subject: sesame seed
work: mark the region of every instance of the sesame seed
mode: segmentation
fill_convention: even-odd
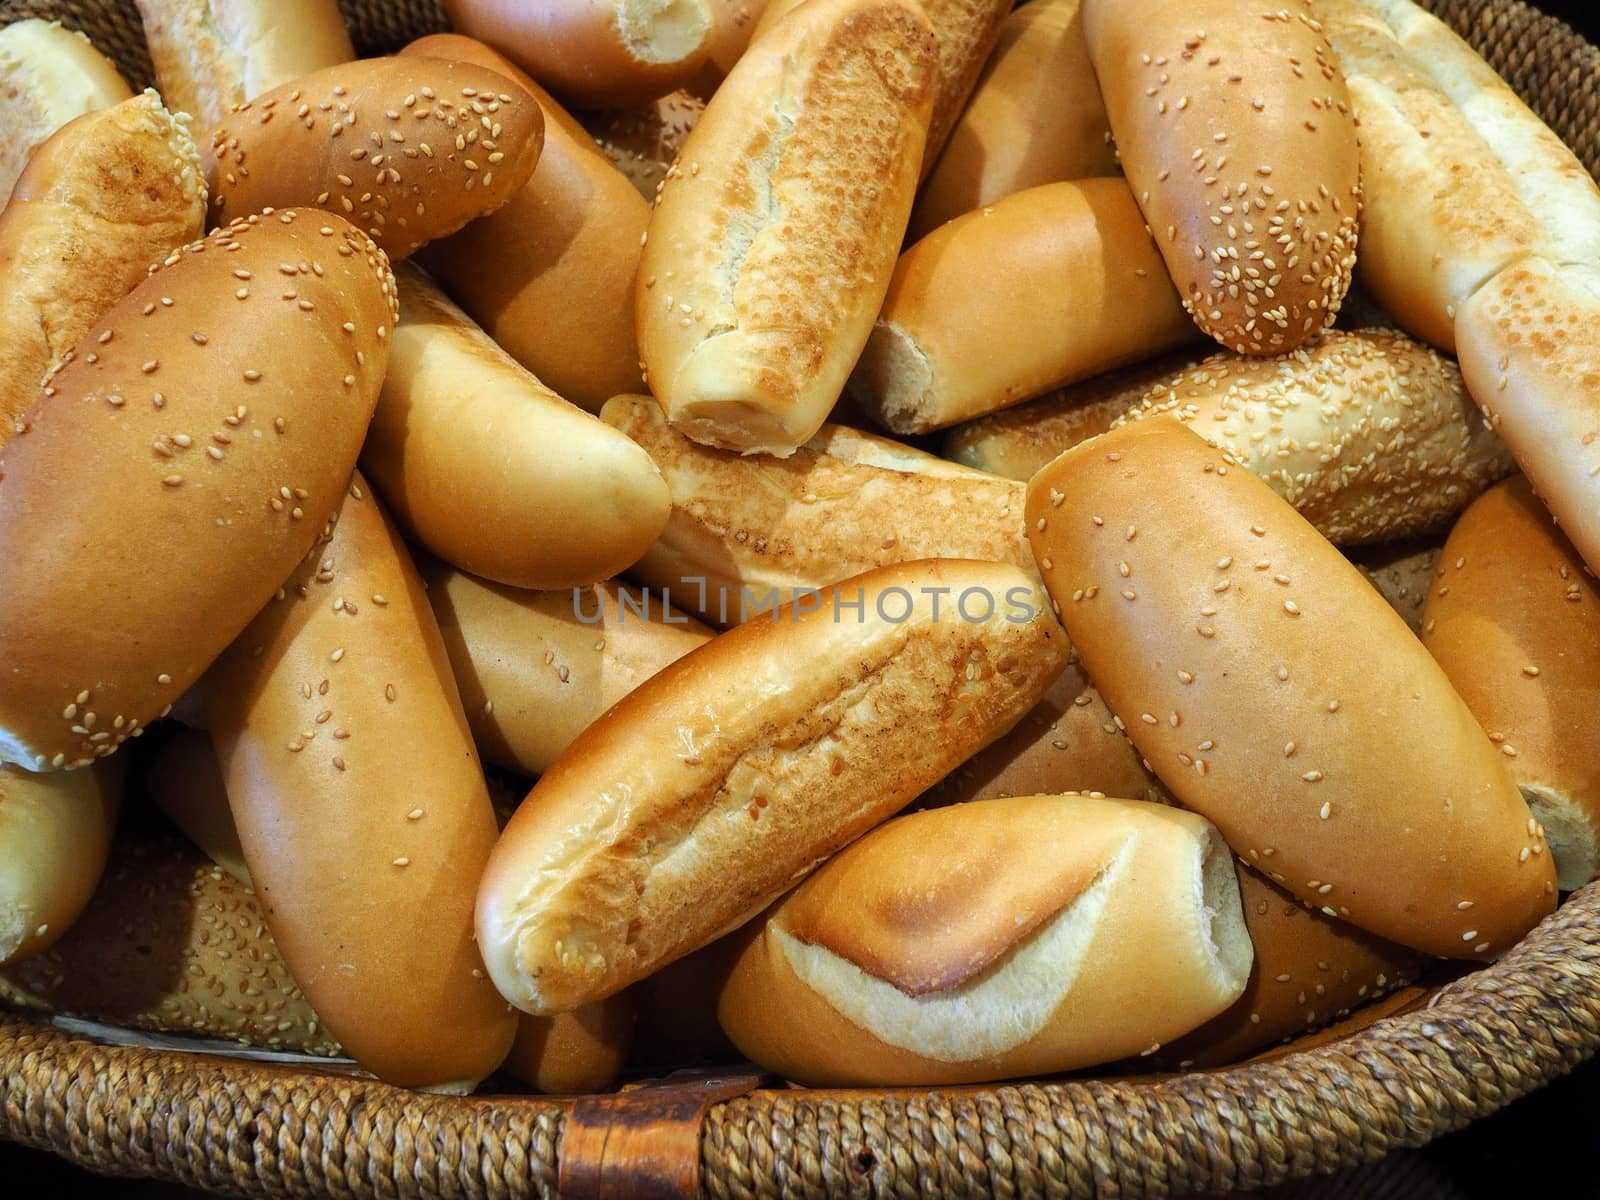
[[[341,662],[345,654],[344,648],[340,647],[330,654],[330,661],[336,663]]]
[[[175,488],[181,486],[184,481],[183,475],[173,474],[165,477],[162,482],[165,486]]]
[[[1301,777],[1303,781],[1310,783],[1321,782],[1325,776],[1322,771],[1313,769],[1303,773]]]
[[[1331,803],[1325,802],[1321,807],[1319,811],[1319,817],[1323,820],[1328,820],[1331,814]]]
[[[411,860],[405,856],[401,856],[394,859],[392,866],[403,868],[409,865]]]
[[[1292,616],[1297,616],[1301,613],[1298,606],[1293,600],[1286,600],[1283,604],[1283,608],[1286,613]]]
[[[1522,667],[1522,673],[1530,678],[1540,676],[1540,670],[1537,666],[1529,664]]]

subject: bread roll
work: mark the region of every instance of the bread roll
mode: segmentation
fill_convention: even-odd
[[[444,0],[450,24],[462,34],[493,46],[547,87],[582,107],[611,108],[644,102],[673,91],[691,80],[706,60],[713,31],[713,13],[709,0],[549,0],[535,5],[516,0]]]
[[[242,629],[308,550],[343,493],[385,371],[394,300],[392,274],[372,242],[338,217],[291,209],[234,223],[175,254],[107,314],[48,379],[18,434],[0,450],[0,562],[6,563],[5,602],[0,608],[0,758],[33,770],[81,765],[105,755],[162,713]],[[64,560],[61,547],[91,547]]]
[[[922,558],[971,558],[1009,563],[1033,571],[1021,524],[1023,489],[1019,484],[960,467],[893,441],[830,424],[786,460],[738,455],[698,445],[669,427],[658,406],[647,397],[617,397],[607,404],[601,416],[643,446],[664,472],[674,508],[664,533],[630,572],[634,578],[670,594],[670,601],[716,625],[736,624],[808,589],[820,588],[872,568]]]
[[[1313,16],[1311,0],[1292,0],[1280,5],[1241,4],[1231,0],[1084,0],[1085,35],[1125,172],[1185,304],[1200,327],[1229,349],[1245,354],[1274,355],[1291,350],[1333,321],[1351,281],[1362,201],[1355,118],[1339,59]]]
[[[1409,539],[1360,548],[1347,555],[1419,638],[1422,631],[1424,605],[1441,551],[1441,543],[1431,539]]]
[[[741,1055],[728,1039],[716,1017],[717,1000],[723,977],[731,962],[730,951],[738,937],[736,932],[661,968],[621,993],[634,997],[636,1020],[632,1058],[636,1065],[677,1069],[696,1064],[722,1064],[739,1061]]]
[[[449,63],[421,57],[389,57],[344,64],[308,74],[236,107],[212,132],[206,162],[213,212],[222,221],[274,206],[307,205],[342,214],[364,229],[394,262],[507,203],[528,180],[541,154],[544,116],[533,98],[505,77],[469,63]]]
[[[522,588],[569,588],[594,583],[628,567],[646,552],[667,523],[672,503],[664,480],[649,456],[625,436],[558,396],[512,359],[416,269],[403,263],[397,273],[401,308],[384,385],[360,461],[411,539],[456,565],[491,580]]]
[[[1360,573],[1267,485],[1171,418],[1125,426],[1064,454],[1029,483],[1027,529],[1047,585],[1083,664],[1143,755],[1182,803],[1214,821],[1237,853],[1302,900],[1385,939],[1443,957],[1493,958],[1507,950],[1555,905],[1555,878],[1543,836],[1515,788],[1502,754],[1490,743],[1442,671]]]
[[[81,33],[65,29],[58,23],[28,17],[0,28],[0,206],[24,170],[33,151],[67,123],[84,114],[119,103],[133,94],[112,63]]]
[[[472,905],[477,879],[495,839],[494,817],[434,619],[405,549],[357,475],[327,539],[314,548],[283,589],[207,674],[207,715],[247,864],[265,903],[266,920],[289,968],[331,1031],[364,1068],[397,1085],[468,1090],[498,1067],[510,1047],[516,1021],[488,981],[472,936]]]
[[[1054,388],[1169,351],[1197,337],[1124,181],[1111,179],[1051,184],[1025,190],[941,226],[900,256],[880,315],[848,385],[851,396],[879,423],[901,434],[928,432],[1013,405]],[[1006,280],[1003,296],[994,288],[994,280]]]
[[[788,1078],[819,1086],[942,1085],[1054,1073],[1153,1050],[1227,1008],[1244,989],[1252,958],[1229,849],[1212,826],[1192,813],[1156,805],[1072,795],[995,799],[909,815],[875,830],[821,867],[753,927],[722,991],[717,1012],[727,1032],[744,1055]]]
[[[713,23],[708,49],[708,60],[696,82],[707,84],[707,94],[717,86],[745,51],[756,30],[769,0],[708,0]]]
[[[1330,330],[1284,357],[1267,360],[1220,354],[1155,387],[1123,422],[1169,413],[1266,481],[1328,539],[1339,544],[1390,540],[1442,530],[1474,496],[1515,469],[1504,443],[1484,424],[1455,364],[1400,332]]]
[[[145,835],[114,847],[100,887],[70,934],[38,957],[0,971],[0,1003],[40,1012],[60,1013],[146,1031],[214,1037],[260,1047],[325,1056],[338,1056],[342,1049],[319,1020],[292,979],[263,921],[263,907],[249,888],[175,835]]]
[[[1576,890],[1600,874],[1600,766],[1595,761],[1589,717],[1593,695],[1600,686],[1600,588],[1522,477],[1516,477],[1483,494],[1463,515],[1446,542],[1424,610],[1422,640],[1502,754],[1531,810],[1545,830],[1561,890]]]
[[[487,762],[530,775],[541,775],[583,730],[652,675],[712,638],[711,631],[670,605],[666,597],[612,582],[548,592],[521,591],[478,579],[440,563],[425,560],[419,563],[461,694],[473,739]]]
[[[641,107],[618,109],[586,115],[585,127],[606,156],[630,181],[644,200],[652,202],[662,187],[667,172],[676,160],[684,141],[704,111],[704,101],[681,89]]]
[[[633,1040],[635,1009],[631,993],[625,991],[574,1011],[546,1017],[521,1016],[515,1041],[502,1070],[543,1093],[578,1095],[606,1090],[617,1080],[628,1058]]]
[[[183,121],[164,110],[154,92],[150,92],[74,121],[39,147],[0,217],[0,330],[7,351],[0,359],[0,447],[11,437],[22,414],[37,398],[44,377],[103,314],[144,279],[150,265],[203,234],[206,196],[197,153]]]
[[[349,35],[335,0],[137,0],[160,91],[170,109],[191,113],[200,131],[209,131],[227,118],[232,108],[301,77],[355,58]]]
[[[966,561],[911,563],[874,571],[725,634],[660,672],[589,727],[539,781],[507,826],[483,876],[477,911],[478,942],[497,986],[518,1008],[537,1015],[568,1010],[609,995],[749,919],[828,856],[894,812],[1006,729],[1035,704],[1066,663],[1066,642],[1035,582],[1015,567]]]
[[[422,251],[420,260],[493,340],[560,395],[595,413],[610,396],[640,390],[642,379],[634,327],[633,288],[649,209],[576,121],[559,104],[504,58],[474,40],[454,35],[434,35],[411,43],[401,54],[462,60],[504,74],[536,98],[545,117],[545,141],[535,173],[504,207],[473,222],[458,233]]]
[[[203,729],[184,729],[163,745],[148,770],[147,789],[156,805],[178,830],[210,860],[248,887],[252,882],[226,795],[226,787],[210,738]],[[190,693],[198,697],[201,688]]]
[[[1121,174],[1103,102],[1088,56],[1078,0],[1035,0],[1012,11],[1001,25],[999,38],[935,165],[927,175],[910,219],[909,238],[918,240],[948,220],[1028,188],[1048,183]]]
[[[39,953],[55,943],[81,915],[102,874],[116,822],[122,791],[121,771],[105,767],[63,774],[35,775],[11,766],[0,766],[0,964],[15,964]]]
[[[909,0],[815,0],[754,42],[709,103],[660,194],[640,267],[636,320],[648,382],[674,426],[696,441],[725,449],[788,456],[817,432],[836,400],[881,307],[912,202],[935,86],[935,40],[920,7]]]

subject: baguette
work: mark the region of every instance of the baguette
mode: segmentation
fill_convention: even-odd
[[[500,992],[524,1011],[543,1016],[599,1000],[750,919],[832,853],[902,807],[1029,711],[1065,666],[1068,647],[1035,582],[1013,566],[962,561],[916,562],[874,571],[721,636],[658,673],[586,730],[539,781],[508,824],[484,873],[477,908],[478,943]]]
[[[629,181],[647,202],[653,202],[663,185],[666,175],[679,155],[684,142],[704,111],[704,101],[681,89],[640,107],[610,110],[586,115],[584,126],[606,157]]]
[[[1360,548],[1347,554],[1381,595],[1402,618],[1415,635],[1421,636],[1423,625],[1423,609],[1441,552],[1441,542],[1429,539],[1409,539],[1402,541]]]
[[[393,276],[377,247],[342,219],[300,209],[238,221],[174,254],[79,340],[0,453],[0,560],[6,564],[6,598],[0,612],[0,758],[36,771],[85,764],[108,754],[164,712],[250,620],[308,550],[342,494],[379,391],[394,314]],[[95,548],[62,560],[62,546]]]
[[[514,1037],[515,1019],[487,980],[472,935],[472,893],[495,838],[494,816],[436,626],[406,550],[357,475],[325,541],[313,549],[283,589],[206,675],[206,710],[246,863],[265,903],[265,918],[287,965],[328,1028],[362,1066],[394,1085],[466,1091],[500,1066]]]
[[[1083,15],[1087,42],[1125,171],[1184,303],[1200,327],[1227,348],[1241,354],[1272,355],[1288,352],[1333,322],[1351,281],[1362,201],[1355,118],[1337,56],[1314,17],[1310,0],[1268,5],[1221,0],[1084,0]]]
[[[883,301],[914,194],[934,91],[935,36],[913,0],[815,0],[755,41],[711,100],[661,190],[640,265],[636,310],[639,341],[648,383],[675,427],[696,441],[725,449],[787,457],[817,432],[836,400]]]
[[[925,433],[1013,405],[1052,389],[1177,348],[1197,337],[1125,182],[1108,179],[1043,185],[1013,195],[948,222],[906,251],[896,265],[885,302],[849,383],[849,394],[876,422],[900,434]],[[1006,299],[999,298],[987,281],[1006,279]]]
[[[1555,876],[1544,839],[1506,768],[1507,760],[1485,736],[1443,672],[1358,571],[1262,481],[1171,418],[1129,424],[1064,454],[1030,482],[1026,526],[1048,587],[1086,669],[1140,751],[1182,804],[1213,819],[1236,852],[1304,902],[1396,943],[1442,957],[1492,958],[1505,952],[1555,905]]]
[[[1210,823],[1191,813],[1162,806],[1072,795],[995,799],[909,815],[873,831],[822,867],[751,927],[719,998],[718,1017],[741,1052],[782,1076],[815,1086],[945,1085],[1061,1072],[1155,1049],[1228,1008],[1244,989],[1252,958],[1229,850]]]
[[[560,589],[588,585],[625,569],[646,552],[667,523],[672,503],[664,480],[647,453],[608,425],[562,399],[516,363],[415,268],[403,263],[396,273],[401,307],[388,369],[361,460],[404,532],[415,542],[467,571],[514,587]]]

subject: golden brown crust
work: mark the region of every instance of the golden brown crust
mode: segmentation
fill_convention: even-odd
[[[6,601],[0,614],[0,658],[8,667],[0,692],[0,758],[34,769],[66,766],[102,757],[162,713],[250,620],[305,553],[340,499],[378,393],[394,314],[392,274],[378,249],[348,223],[320,212],[290,210],[235,223],[173,255],[83,337],[22,422],[27,431],[0,448],[0,560],[7,564]],[[92,547],[63,567],[61,546]]]
[[[544,1093],[577,1095],[607,1090],[616,1080],[628,1059],[634,1036],[635,1006],[631,992],[626,991],[572,1011],[547,1017],[521,1016],[515,1041],[502,1069],[519,1080]]]
[[[644,106],[586,114],[585,128],[608,159],[623,174],[646,201],[653,202],[664,183],[666,174],[676,160],[684,142],[704,111],[705,102],[681,88]]]
[[[1311,0],[1239,3],[1235,0],[1084,0],[1085,32],[1125,171],[1181,295],[1198,325],[1222,344],[1238,353],[1270,355],[1288,351],[1332,322],[1348,289],[1355,260],[1361,197],[1355,117],[1337,56],[1312,14]]]
[[[1497,752],[1434,661],[1353,566],[1260,480],[1169,418],[1127,425],[1065,454],[1031,481],[1027,514],[1030,541],[1082,662],[1142,753],[1181,802],[1214,820],[1235,851],[1298,897],[1379,936],[1440,956],[1485,958],[1502,954],[1554,906],[1554,874],[1544,841]]]
[[[1423,609],[1443,543],[1436,539],[1407,539],[1402,541],[1355,548],[1346,554],[1419,638],[1423,625]]]
[[[535,100],[506,77],[472,64],[409,56],[363,60],[313,72],[237,106],[213,131],[205,157],[214,218],[223,221],[274,206],[307,205],[348,216],[395,261],[507,203],[531,177],[543,145],[543,115]]]

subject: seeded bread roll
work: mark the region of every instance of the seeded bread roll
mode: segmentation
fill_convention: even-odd
[[[647,381],[675,427],[698,442],[744,453],[762,451],[786,458],[818,431],[836,400],[883,301],[913,198],[935,87],[935,38],[920,7],[911,0],[815,0],[754,42],[707,106],[661,191],[640,266],[636,314]]]
[[[1521,476],[1491,489],[1468,509],[1447,539],[1424,610],[1422,639],[1506,760],[1530,808],[1545,830],[1562,891],[1576,890],[1600,874],[1600,779],[1589,728],[1592,697],[1600,686],[1600,587]]]
[[[1231,0],[1084,0],[1085,34],[1125,172],[1186,305],[1202,330],[1238,354],[1273,355],[1288,351],[1333,322],[1349,285],[1355,261],[1361,198],[1355,118],[1338,58],[1313,16],[1311,0],[1272,4]]]
[[[227,798],[225,782],[208,734],[203,729],[185,729],[163,745],[148,771],[147,790],[157,806],[186,838],[213,862],[248,887],[252,883]],[[190,693],[198,698],[201,689]]]
[[[12,22],[0,29],[0,206],[25,168],[33,151],[64,125],[78,117],[129,99],[133,94],[110,61],[97,51],[83,34],[35,17]]]
[[[544,118],[536,101],[504,76],[474,65],[409,56],[363,60],[314,72],[237,106],[213,131],[205,160],[214,216],[223,221],[274,206],[307,205],[342,214],[364,229],[394,262],[506,204],[529,179],[541,154]]]
[[[547,1017],[521,1016],[516,1037],[502,1070],[544,1093],[578,1095],[606,1090],[617,1080],[629,1056],[634,1036],[635,1005],[631,993],[626,991],[572,1011]]]
[[[1064,454],[1029,483],[1027,529],[1047,585],[1085,667],[1141,752],[1180,802],[1214,821],[1237,853],[1300,899],[1380,937],[1438,956],[1492,958],[1503,953],[1554,907],[1556,880],[1545,842],[1504,763],[1442,671],[1360,573],[1267,485],[1173,419],[1158,419],[1127,425]]]
[[[137,0],[160,90],[170,109],[191,113],[200,131],[209,131],[226,119],[232,108],[302,76],[355,58],[349,35],[335,0]]]
[[[876,570],[719,637],[660,672],[589,727],[542,777],[506,828],[483,877],[477,912],[478,941],[497,987],[517,1007],[537,1015],[563,1011],[603,998],[750,919],[825,858],[900,808],[1014,723],[1036,703],[1065,665],[1068,647],[1035,582],[1015,567],[964,561],[927,561]]]
[[[477,41],[455,35],[433,35],[409,44],[401,54],[460,60],[502,73],[536,98],[545,117],[545,144],[532,177],[505,205],[421,252],[420,260],[470,316],[513,357],[563,397],[594,413],[610,396],[639,390],[642,382],[633,315],[634,281],[650,210],[582,128],[558,103],[509,62]]]
[[[628,178],[643,199],[652,203],[664,183],[666,174],[676,160],[684,141],[704,111],[705,101],[681,89],[640,107],[611,110],[585,115],[584,126],[606,157]]]
[[[24,411],[36,401],[43,378],[102,315],[144,279],[149,267],[204,232],[205,190],[196,151],[183,122],[166,111],[150,91],[74,121],[38,148],[0,217],[0,333],[7,351],[0,358],[0,447],[11,437]]]
[[[437,562],[424,560],[419,563],[460,691],[473,739],[487,762],[529,775],[541,775],[590,724],[655,673],[711,639],[712,631],[668,604],[666,597],[612,582],[548,592],[522,591],[483,581]]]
[[[1330,330],[1284,357],[1266,360],[1219,354],[1156,387],[1121,420],[1127,422],[1169,413],[1266,481],[1328,539],[1340,545],[1394,539],[1441,531],[1477,494],[1516,469],[1505,444],[1484,423],[1454,363],[1403,334],[1377,330],[1354,332]]]
[[[912,213],[908,237],[917,241],[948,220],[1031,187],[1054,182],[1121,174],[1103,101],[1089,61],[1078,0],[1035,0],[1012,11],[1002,24],[998,41],[940,156],[928,174]]]
[[[849,383],[849,394],[875,421],[901,434],[924,433],[1014,405],[1051,389],[1155,356],[1197,337],[1125,182],[1108,179],[1049,184],[1029,189],[952,220],[907,250],[896,265],[885,302]],[[1008,281],[1002,301],[991,284],[995,279]]]
[[[713,22],[708,48],[708,61],[695,82],[709,95],[743,54],[756,31],[769,0],[708,0]]]
[[[717,1011],[725,1029],[744,1055],[788,1078],[819,1086],[938,1085],[1057,1073],[1155,1049],[1228,1008],[1244,989],[1252,958],[1228,847],[1210,824],[1192,813],[1157,805],[1076,795],[989,800],[905,816],[873,831],[820,868],[753,926],[722,990]]]
[[[674,506],[664,533],[629,573],[636,579],[662,591],[675,604],[718,626],[736,624],[808,589],[816,589],[875,567],[922,558],[970,558],[1009,563],[1033,571],[1021,525],[1022,485],[964,468],[891,440],[830,423],[789,458],[746,457],[698,445],[670,427],[656,404],[647,397],[617,397],[607,404],[601,416],[644,447],[665,474]]]
[[[17,436],[0,449],[0,560],[6,564],[5,602],[0,611],[0,758],[33,770],[88,764],[136,734],[181,695],[272,595],[310,546],[342,495],[380,387],[394,314],[393,278],[378,248],[341,218],[291,209],[237,222],[174,254],[87,333],[47,381]],[[62,546],[95,548],[63,561]]]
[[[417,269],[403,263],[397,272],[401,309],[384,384],[361,461],[410,538],[458,567],[515,587],[559,589],[588,585],[624,569],[644,554],[665,526],[672,506],[666,484],[650,456],[625,436],[557,395],[513,360]]]
[[[515,1019],[487,980],[472,935],[472,894],[495,837],[494,816],[436,624],[407,552],[357,474],[331,528],[274,599],[208,673],[204,685],[210,728],[249,871],[266,903],[266,919],[287,964],[332,1032],[363,1067],[396,1085],[468,1090],[500,1066],[514,1037]]]
[[[1383,597],[1419,638],[1422,632],[1424,605],[1441,552],[1441,543],[1428,539],[1409,539],[1360,548],[1347,554]]]

